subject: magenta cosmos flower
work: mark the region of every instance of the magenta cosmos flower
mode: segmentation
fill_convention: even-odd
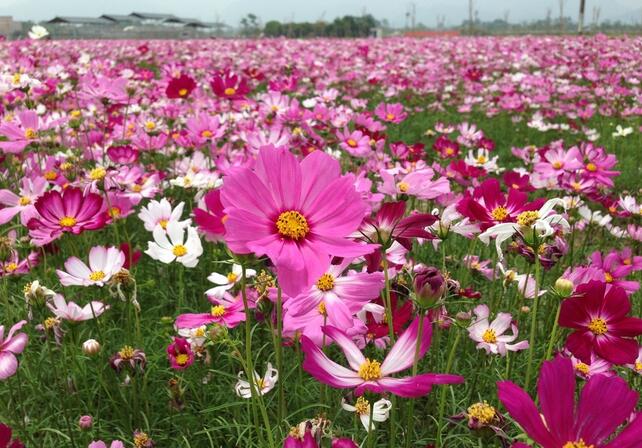
[[[512,417],[537,444],[543,448],[639,448],[642,437],[642,418],[638,417],[614,438],[610,437],[621,424],[626,422],[635,408],[639,395],[629,388],[624,380],[615,376],[596,375],[589,378],[580,395],[579,402],[575,405],[575,393],[576,381],[572,363],[570,359],[560,357],[551,361],[545,361],[540,372],[538,384],[539,409],[525,391],[510,381],[498,382],[498,397]],[[528,447],[524,444],[517,446]]]
[[[24,333],[17,333],[28,321],[22,320],[11,327],[6,337],[4,333],[5,329],[4,325],[0,325],[0,380],[5,380],[14,375],[17,371],[18,365],[17,355],[23,352],[28,341],[28,336]]]
[[[0,125],[0,135],[6,136],[7,140],[0,142],[0,149],[7,153],[21,153],[27,145],[39,141],[39,131],[45,128],[36,112],[29,110],[17,113],[18,122],[6,122]]]
[[[74,234],[79,234],[86,230],[95,230],[105,226],[108,216],[105,212],[103,198],[98,194],[89,192],[85,194],[78,188],[67,188],[61,193],[57,191],[50,191],[43,194],[35,203],[35,209],[39,214],[28,222],[29,233],[35,245],[41,246],[58,238],[65,232],[70,232]]]
[[[331,256],[354,257],[363,255],[372,251],[374,246],[357,243],[348,238],[359,226],[368,207],[355,189],[353,176],[341,176],[339,161],[320,151],[315,151],[300,162],[288,150],[265,147],[260,149],[255,169],[238,168],[226,177],[221,192],[221,200],[228,217],[225,221],[225,240],[232,251],[241,254],[254,253],[258,256],[267,255],[276,267],[280,285],[286,294],[294,296],[321,277],[330,265]]]
[[[172,369],[179,370],[185,369],[193,363],[194,359],[194,354],[191,349],[190,344],[185,338],[175,336],[173,342],[167,348],[167,355]]]
[[[575,330],[567,339],[566,346],[570,352],[584,362],[589,362],[593,351],[602,358],[614,364],[627,364],[635,362],[638,352],[638,344],[634,338],[642,333],[642,319],[627,316],[631,310],[631,305],[626,293],[621,287],[611,286],[607,289],[606,283],[598,281],[591,281],[576,288],[574,296],[563,301],[560,312],[559,325]]]
[[[208,325],[214,323],[230,328],[234,328],[244,321],[246,317],[242,300],[239,298],[235,299],[228,295],[223,298],[215,301],[209,313],[187,313],[178,316],[175,321],[175,325],[178,329],[189,328],[196,328],[204,325]]]
[[[329,359],[326,354],[307,337],[302,335],[302,348],[305,354],[303,369],[319,381],[336,388],[354,388],[355,395],[359,396],[368,391],[379,393],[389,392],[399,396],[412,398],[428,394],[434,384],[455,384],[464,382],[464,377],[456,375],[427,373],[403,378],[391,376],[412,366],[418,337],[418,317],[400,337],[391,349],[383,362],[366,358],[354,342],[343,331],[331,326],[323,326],[323,332],[338,344],[347,358],[350,368],[342,366]],[[425,317],[424,331],[420,343],[419,357],[423,357],[429,347],[432,333],[429,319]]]

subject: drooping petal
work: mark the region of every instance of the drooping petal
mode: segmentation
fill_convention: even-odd
[[[419,322],[420,318],[416,318],[396,342],[384,360],[381,366],[382,375],[385,376],[401,371],[408,368],[413,364],[417,345]],[[424,321],[419,350],[419,358],[422,358],[430,345],[432,333],[432,329],[430,321],[427,317],[423,317]]]
[[[352,370],[358,371],[360,367],[366,360],[361,351],[353,341],[352,339],[347,336],[344,332],[333,326],[325,326],[321,329],[326,335],[336,342],[344,353]]]

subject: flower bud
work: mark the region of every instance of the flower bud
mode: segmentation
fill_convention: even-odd
[[[563,278],[558,278],[555,283],[554,288],[559,295],[564,298],[569,297],[573,292],[574,288],[574,284],[570,280]]]
[[[97,354],[101,351],[101,346],[99,342],[94,339],[88,339],[83,343],[82,348],[83,353],[88,356],[92,356]]]
[[[338,439],[334,439],[332,443],[332,448],[358,448],[358,445],[352,440],[348,438],[342,438]]]
[[[442,297],[446,287],[446,283],[440,271],[434,267],[421,267],[415,274],[413,282],[414,289],[417,303],[421,306],[428,307],[432,305]]]
[[[524,314],[528,314],[530,311],[530,307],[526,306],[522,306],[520,309],[520,312]]]
[[[93,425],[93,420],[92,416],[88,415],[84,415],[79,418],[78,424],[80,428],[80,429],[85,430],[91,429]]]

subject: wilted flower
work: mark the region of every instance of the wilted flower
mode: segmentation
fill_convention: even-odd
[[[382,398],[371,405],[369,401],[362,396],[358,397],[354,405],[350,404],[344,399],[342,401],[342,408],[347,411],[356,413],[362,424],[368,432],[375,429],[374,422],[383,422],[388,419],[392,403],[388,400]],[[371,421],[371,415],[372,417],[372,424]]]
[[[136,349],[128,345],[124,345],[121,349],[110,358],[110,366],[119,373],[123,368],[128,367],[134,372],[139,368],[144,371],[147,361],[145,353],[141,349]]]
[[[273,389],[277,382],[279,377],[278,371],[273,367],[271,363],[267,363],[267,367],[265,375],[262,377],[254,370],[254,386],[260,395],[264,395]],[[235,391],[238,396],[247,399],[252,397],[252,389],[249,381],[243,379],[246,373],[242,372],[238,372],[238,380],[235,386]]]

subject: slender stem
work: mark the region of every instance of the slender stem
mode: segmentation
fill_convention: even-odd
[[[284,375],[285,373],[283,367],[283,346],[282,342],[283,328],[283,322],[282,313],[283,309],[282,298],[282,291],[279,284],[277,294],[276,314],[277,326],[277,335],[275,351],[276,351],[277,369],[280,375]],[[283,380],[278,382],[278,411],[277,413],[279,426],[280,425],[286,413],[285,392],[284,394]]]
[[[438,408],[438,416],[437,423],[438,427],[437,438],[437,446],[443,446],[441,442],[442,432],[442,428],[440,423],[442,420],[443,415],[445,406],[446,394],[449,387],[443,386],[440,392],[440,396]],[[446,368],[444,372],[446,374],[450,372],[452,368],[454,362],[456,350],[460,341],[462,332],[457,328],[452,328],[457,331],[457,333],[453,344],[449,353]]]
[[[373,448],[376,436],[375,437],[375,432],[373,429],[374,406],[375,405],[371,404],[369,405],[370,411],[370,417],[368,427],[368,448]]]
[[[413,363],[412,370],[412,375],[413,377],[417,375],[419,361],[421,348],[421,342],[423,334],[424,320],[424,311],[422,310],[419,315],[419,323]],[[411,441],[411,436],[413,433],[412,428],[414,428],[414,402],[416,401],[410,398],[408,406],[408,415],[406,419],[407,432],[406,433],[406,448],[410,447]]]
[[[530,327],[529,350],[528,360],[525,383],[525,390],[528,390],[530,383],[533,370],[533,360],[535,341],[537,326],[537,318],[539,298],[540,267],[539,255],[536,249],[535,252],[535,292],[533,300],[533,307],[531,310],[531,323]]]
[[[545,357],[545,360],[550,358],[552,353],[553,347],[557,338],[558,322],[561,309],[561,299],[559,304],[558,304],[552,330],[551,329],[551,334]]]
[[[382,261],[384,273],[385,286],[384,295],[386,317],[388,322],[390,345],[394,344],[394,327],[390,288],[390,281],[388,271],[388,263],[385,250],[382,250]],[[392,395],[391,400],[392,406],[391,406],[389,422],[390,434],[390,448],[394,448],[396,441],[396,396]]]

